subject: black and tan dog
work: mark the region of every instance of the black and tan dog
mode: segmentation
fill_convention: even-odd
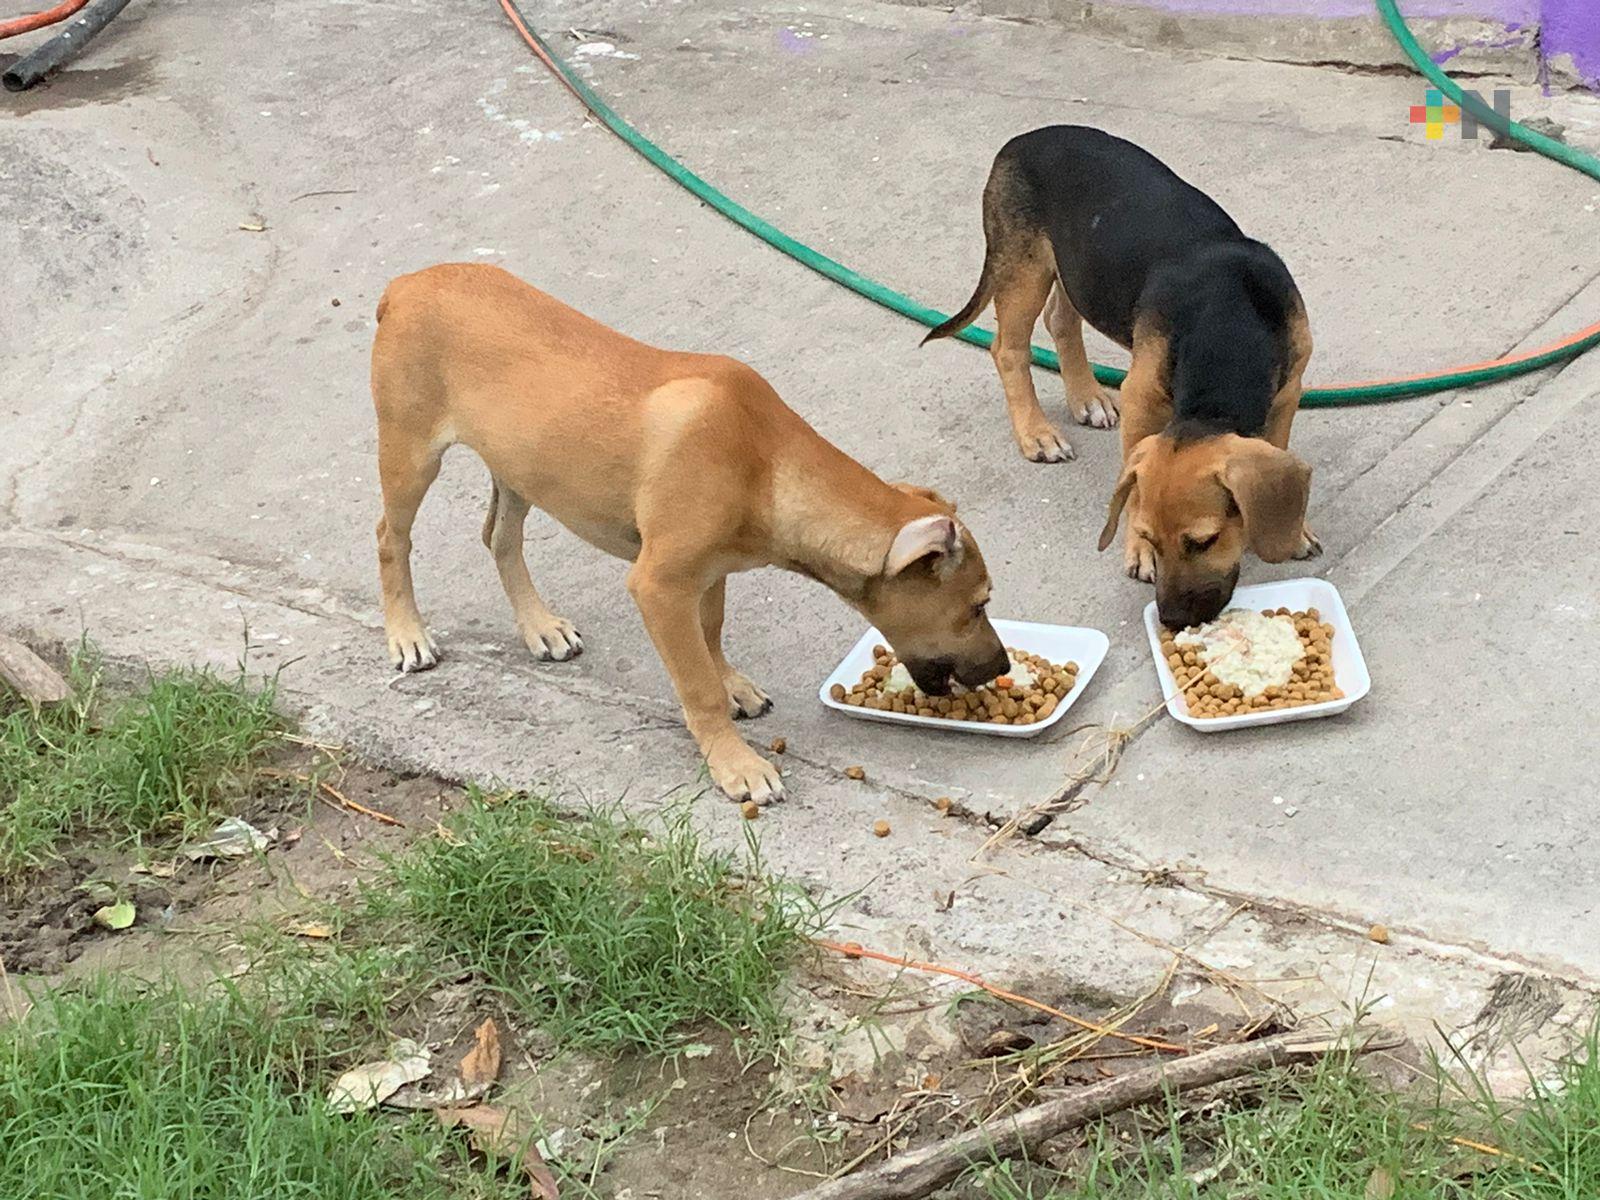
[[[1285,265],[1269,247],[1246,237],[1221,207],[1138,146],[1090,127],[1053,125],[1015,137],[997,155],[982,198],[986,253],[978,288],[962,310],[925,338],[947,337],[970,323],[993,299],[997,328],[991,352],[1005,391],[1013,432],[1024,456],[1040,463],[1072,458],[1071,448],[1041,410],[1030,374],[1030,337],[1041,310],[1058,349],[1069,409],[1080,424],[1115,425],[1119,410],[1093,377],[1081,334],[1084,322],[1132,351],[1131,367],[1120,393],[1123,465],[1099,548],[1106,549],[1127,506],[1126,567],[1130,576],[1155,583],[1162,622],[1176,627],[1212,619],[1230,599],[1246,547],[1269,563],[1318,555],[1322,548],[1304,524],[1311,470],[1286,449],[1312,345],[1303,301]]]
[[[526,644],[541,659],[567,660],[583,650],[578,631],[550,609],[533,584],[523,554],[523,527],[530,507],[540,508],[597,548],[633,562],[626,582],[674,686],[714,782],[730,797],[765,802],[783,795],[779,772],[736,733],[732,717],[758,717],[771,706],[766,694],[727,661],[722,645],[725,581],[728,574],[773,564],[816,578],[869,619],[887,637],[923,692],[943,695],[956,683],[976,688],[1006,670],[1008,656],[986,613],[991,581],[978,546],[946,500],[926,488],[888,483],[823,439],[750,367],[728,357],[662,350],[630,339],[500,270],[483,264],[444,264],[393,280],[379,302],[371,372],[384,512],[376,533],[390,660],[403,671],[431,668],[438,655],[416,603],[410,567],[412,523],[450,445],[469,445],[486,463],[494,480],[484,534]]]

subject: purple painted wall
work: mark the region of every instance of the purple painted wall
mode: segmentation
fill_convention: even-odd
[[[1600,0],[1402,0],[1402,10],[1407,18],[1485,18],[1503,25],[1509,34],[1538,26],[1540,49],[1547,63],[1564,72],[1574,72],[1590,87],[1600,87]],[[1372,0],[1120,0],[1124,3],[1195,15],[1302,17],[1332,19],[1372,16]],[[1442,62],[1454,56],[1455,50],[1444,49],[1435,57]]]
[[[1543,0],[1541,46],[1547,60],[1555,59],[1562,55],[1571,56],[1572,67],[1583,81],[1592,87],[1600,87],[1600,0]]]

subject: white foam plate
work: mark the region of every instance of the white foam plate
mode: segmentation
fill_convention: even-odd
[[[818,693],[823,705],[860,719],[919,726],[964,733],[1016,738],[1033,738],[1060,721],[1085,691],[1109,650],[1109,638],[1097,629],[998,619],[991,622],[1004,644],[1042,657],[1055,664],[1078,663],[1077,683],[1047,719],[1031,725],[1016,726],[964,721],[870,709],[835,701],[828,692],[836,682],[850,690],[873,665],[873,647],[890,642],[874,628],[868,630],[822,684]]]
[[[1320,578],[1303,578],[1236,588],[1227,607],[1260,610],[1287,607],[1294,611],[1317,608],[1323,621],[1335,627],[1332,642],[1334,684],[1345,692],[1342,699],[1302,706],[1203,719],[1191,716],[1176,680],[1160,651],[1161,629],[1155,602],[1148,603],[1143,616],[1149,643],[1169,714],[1176,720],[1205,733],[1321,718],[1343,712],[1370,692],[1371,677],[1340,594],[1334,585]]]

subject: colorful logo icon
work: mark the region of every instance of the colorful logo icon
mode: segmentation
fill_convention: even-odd
[[[1464,107],[1448,101],[1440,89],[1426,89],[1424,104],[1410,106],[1410,124],[1423,126],[1425,139],[1436,141],[1443,139],[1446,126],[1460,126],[1462,140],[1476,140],[1480,124],[1486,120],[1496,129],[1510,122],[1510,92],[1506,89],[1494,89],[1491,105],[1475,90],[1465,89],[1464,96],[1469,103]]]
[[[1410,106],[1410,123],[1424,125],[1425,140],[1442,140],[1446,124],[1458,124],[1462,116],[1460,106],[1445,102],[1442,92],[1436,89],[1428,89],[1425,94],[1425,104]]]

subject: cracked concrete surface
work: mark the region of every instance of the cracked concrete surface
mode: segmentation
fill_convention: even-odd
[[[89,633],[118,658],[234,663],[246,636],[312,725],[386,764],[648,805],[700,788],[700,769],[621,580],[625,569],[538,517],[529,521],[529,562],[541,588],[590,646],[577,664],[536,665],[520,647],[477,531],[487,480],[467,454],[451,455],[417,528],[419,597],[449,657],[423,676],[389,675],[375,606],[373,442],[365,373],[375,300],[392,275],[446,258],[496,261],[635,337],[743,356],[825,434],[887,476],[925,482],[957,498],[995,570],[997,614],[1105,628],[1113,651],[1074,717],[1123,724],[1159,699],[1138,619],[1148,595],[1092,550],[1115,469],[1115,436],[1076,429],[1077,463],[1035,468],[1015,456],[988,356],[950,343],[918,350],[919,330],[789,262],[692,200],[584,115],[524,52],[494,5],[284,0],[265,12],[193,0],[136,7],[65,77],[0,109],[0,249],[17,272],[0,308],[9,384],[0,401],[0,624],[46,642]],[[1060,791],[1078,738],[1000,744],[854,723],[819,708],[814,688],[860,631],[853,613],[806,581],[763,571],[730,585],[732,656],[779,701],[750,737],[784,736],[793,798],[761,820],[773,864],[859,898],[839,919],[854,939],[1014,976],[1054,973],[1134,995],[1166,966],[1174,946],[1316,1012],[1375,996],[1412,1029],[1467,1027],[1503,975],[1549,977],[1576,1013],[1600,981],[1596,751],[1584,667],[1597,643],[1595,441],[1600,359],[1590,361],[1469,394],[1301,415],[1294,441],[1316,468],[1314,516],[1375,676],[1373,695],[1339,719],[1211,738],[1159,721],[1133,741],[1112,784],[1092,787],[1035,842],[1017,838],[975,865],[988,825],[937,816],[938,795],[1000,818]],[[1424,144],[1405,123],[1415,81],[1134,50],[1075,32],[890,4],[582,1],[547,5],[545,28],[597,30],[622,53],[583,59],[601,94],[695,170],[796,236],[915,297],[950,308],[967,296],[981,257],[977,197],[993,151],[1010,133],[1055,120],[1094,122],[1150,146],[1281,251],[1306,292],[1318,343],[1314,382],[1411,373],[1535,344],[1600,318],[1600,188],[1539,159],[1462,143]],[[738,836],[732,811],[704,797],[698,811],[719,837]],[[1564,98],[1565,108],[1598,125],[1596,100]],[[1395,931],[1387,947],[1365,939],[1376,921]],[[1250,580],[1301,573],[1250,565]],[[1057,416],[1058,382],[1038,379]]]

